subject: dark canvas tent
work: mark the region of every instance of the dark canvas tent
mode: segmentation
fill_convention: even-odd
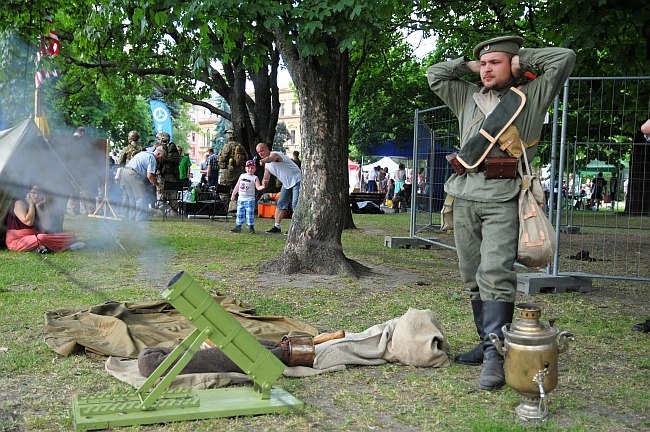
[[[25,197],[26,190],[37,184],[48,195],[48,203],[62,222],[68,197],[77,190],[81,181],[91,173],[96,185],[96,176],[100,174],[103,179],[103,152],[87,141],[71,144],[70,140],[61,137],[49,139],[44,138],[33,119],[29,118],[12,128],[0,132],[0,221],[4,222],[11,200]],[[92,163],[85,162],[91,159]]]

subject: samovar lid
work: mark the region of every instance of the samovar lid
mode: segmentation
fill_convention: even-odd
[[[527,320],[538,320],[541,316],[541,307],[531,303],[523,303],[516,306],[516,308],[519,313],[519,318]]]
[[[516,310],[518,311],[519,319],[513,322],[510,327],[510,335],[514,336],[518,335],[523,336],[528,335],[538,337],[544,337],[553,335],[557,333],[557,329],[551,328],[545,324],[540,322],[541,312],[541,307],[537,305],[529,303],[523,303],[516,306]]]

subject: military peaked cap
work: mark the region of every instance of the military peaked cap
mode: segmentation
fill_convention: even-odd
[[[481,55],[491,52],[504,52],[517,55],[524,41],[520,36],[502,36],[487,40],[478,44],[474,49],[474,54],[477,59],[480,59]]]

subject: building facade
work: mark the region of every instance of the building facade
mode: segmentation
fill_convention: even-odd
[[[215,131],[217,123],[222,120],[221,116],[215,114],[203,106],[193,105],[190,108],[189,116],[192,122],[202,129],[198,132],[192,131],[188,133],[188,141],[191,148],[190,153],[190,157],[193,162],[197,163],[203,160],[203,156],[208,150],[216,133]],[[290,137],[284,145],[287,149],[287,154],[291,155],[294,150],[301,151],[300,114],[300,106],[297,100],[292,89],[288,88],[279,88],[280,110],[278,123],[284,122],[290,135]],[[212,105],[219,106],[220,101],[216,99],[210,99],[205,101]]]
[[[197,163],[203,160],[204,155],[212,145],[212,140],[214,137],[216,124],[222,117],[215,114],[203,106],[191,105],[189,114],[190,120],[202,130],[196,132],[191,130],[188,134],[188,141],[191,147],[190,154],[190,158],[193,162]],[[218,105],[219,101],[215,99],[205,101],[211,104]]]
[[[291,155],[294,150],[301,151],[301,136],[300,125],[301,115],[300,106],[297,98],[292,89],[288,88],[279,89],[280,110],[278,123],[284,122],[289,132],[290,137],[285,144],[287,150],[287,154]]]

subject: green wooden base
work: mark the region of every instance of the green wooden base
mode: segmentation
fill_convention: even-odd
[[[270,399],[261,399],[259,394],[254,391],[253,387],[228,387],[203,390],[169,390],[156,400],[149,410],[140,409],[141,402],[136,392],[107,394],[92,396],[76,396],[73,402],[73,412],[76,431],[96,430],[114,427],[151,424],[178,421],[266,414],[302,410],[305,404],[280,387],[272,387]]]

